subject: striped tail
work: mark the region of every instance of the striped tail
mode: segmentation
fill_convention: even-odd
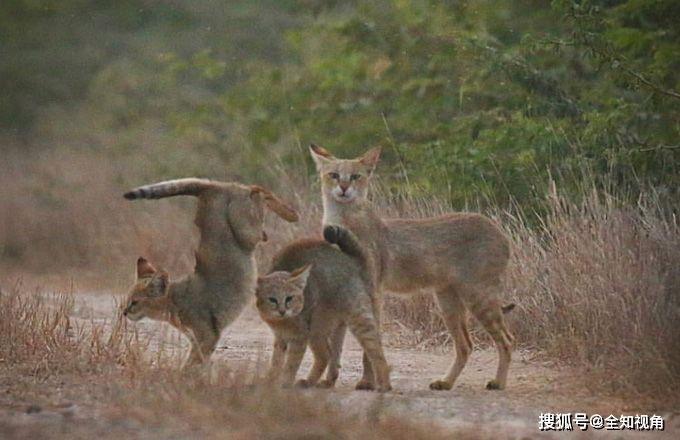
[[[204,190],[215,186],[216,184],[206,179],[190,178],[171,180],[143,186],[134,189],[124,194],[124,197],[129,200],[142,199],[156,199],[181,195],[185,195],[198,196]]]

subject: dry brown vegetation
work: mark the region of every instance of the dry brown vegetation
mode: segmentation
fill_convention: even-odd
[[[506,284],[506,300],[519,305],[508,318],[520,346],[536,349],[558,362],[583,367],[592,384],[617,393],[675,400],[680,389],[680,225],[653,193],[643,197],[634,205],[622,203],[610,193],[596,190],[584,191],[583,198],[578,204],[561,196],[553,185],[545,200],[550,211],[532,224],[522,212],[491,212],[513,242],[513,255]],[[400,333],[402,341],[428,345],[437,345],[450,340],[442,321],[438,317],[434,300],[428,295],[406,298],[387,298],[388,319],[398,328],[413,330]],[[424,214],[441,212],[441,207],[429,205]],[[478,343],[487,344],[482,331],[474,333]],[[405,211],[422,214],[423,208]]]
[[[520,346],[535,350],[560,363],[583,367],[589,378],[613,392],[673,399],[680,387],[680,238],[678,222],[652,193],[633,204],[624,202],[604,190],[585,189],[579,202],[568,200],[554,186],[546,195],[547,213],[541,215],[518,212],[491,212],[513,241],[513,256],[504,298],[519,305],[508,318]],[[93,156],[83,155],[27,159],[22,153],[8,164],[8,172],[0,174],[0,202],[10,208],[0,211],[1,266],[9,272],[61,273],[78,278],[88,271],[97,277],[99,287],[112,286],[119,292],[129,282],[136,257],[143,254],[180,277],[193,266],[192,215],[193,204],[188,200],[128,204],[120,196],[132,175],[116,169],[114,160],[107,164],[97,163]],[[433,347],[451,342],[430,296],[424,295],[407,298],[387,297],[386,331],[389,343]],[[307,181],[305,173],[287,173],[281,169],[277,191],[297,205],[303,221],[293,226],[268,218],[269,242],[259,248],[260,266],[266,268],[271,255],[294,237],[319,233],[320,205],[315,181]],[[384,216],[427,216],[450,210],[450,206],[436,199],[379,193],[379,183],[374,198]],[[145,182],[144,172],[137,170],[134,184]],[[478,345],[487,343],[481,331],[475,335]]]
[[[675,399],[680,386],[680,232],[675,217],[666,217],[659,202],[650,196],[640,200],[637,206],[622,206],[613,196],[594,191],[585,195],[581,203],[572,203],[559,197],[553,188],[550,213],[544,218],[538,230],[528,228],[521,220],[505,222],[515,245],[515,253],[509,283],[512,297],[520,306],[513,323],[518,338],[556,358],[588,369],[593,383],[602,383],[616,391],[631,391],[657,397],[665,396]]]
[[[126,326],[119,316],[114,322],[76,322],[70,318],[73,296],[28,294],[18,286],[0,294],[0,377],[6,392],[1,401],[9,400],[13,408],[20,413],[44,414],[28,423],[14,423],[5,416],[0,423],[0,432],[11,438],[33,438],[47,435],[51,438],[91,438],[95,435],[111,438],[131,434],[138,438],[277,438],[391,438],[402,439],[447,438],[452,434],[437,427],[407,420],[383,411],[379,404],[367,415],[348,414],[319,394],[310,395],[291,390],[270,390],[253,372],[257,366],[249,371],[231,371],[221,364],[209,369],[179,371],[180,358],[174,352],[161,349],[151,356],[147,348],[150,342]],[[74,409],[59,402],[59,398],[78,401],[82,406],[76,418],[68,413]],[[479,433],[458,433],[465,438],[476,438]],[[49,417],[50,413],[59,414],[59,424]]]
[[[63,273],[75,268],[81,271],[91,271],[112,280],[130,271],[121,270],[120,264],[134,254],[141,252],[152,257],[164,255],[170,268],[184,270],[192,266],[190,248],[184,245],[192,230],[191,221],[179,221],[178,217],[191,218],[177,205],[165,205],[162,216],[152,209],[149,213],[142,207],[121,203],[120,186],[116,184],[123,171],[113,163],[102,163],[101,159],[87,152],[73,153],[46,152],[40,155],[11,150],[5,155],[0,174],[0,204],[3,208],[0,212],[0,258],[5,266],[21,267],[21,272],[43,274],[50,271]]]
[[[517,407],[585,411],[616,399],[606,410],[659,409],[676,413],[680,405],[680,261],[678,100],[667,94],[677,89],[678,36],[674,1],[560,2],[447,2],[424,8],[422,2],[253,1],[148,1],[100,2],[0,1],[1,36],[0,83],[6,85],[0,104],[0,437],[5,438],[435,438],[452,436],[426,424],[435,399],[440,399],[440,420],[458,427],[461,418],[477,421],[494,406],[505,408],[492,438],[520,417]],[[399,384],[386,398],[402,397],[415,416],[415,424],[378,405],[368,414],[349,414],[343,391],[362,401],[365,395],[348,391],[360,367],[344,364],[345,387],[329,393],[266,392],[258,379],[259,363],[235,372],[228,369],[238,355],[231,351],[209,373],[184,374],[178,370],[186,351],[165,343],[115,317],[115,306],[91,319],[76,318],[82,300],[102,293],[122,294],[133,280],[136,257],[143,255],[178,278],[193,270],[196,232],[192,224],[194,201],[186,199],[128,203],[121,192],[139,184],[191,175],[267,185],[298,206],[302,220],[295,226],[267,217],[269,241],[258,249],[259,266],[267,269],[271,256],[294,237],[320,233],[321,206],[318,185],[303,142],[323,142],[345,158],[372,144],[385,147],[372,197],[384,216],[422,217],[470,207],[494,217],[514,243],[504,299],[518,305],[507,319],[519,345],[510,368],[510,385],[503,393],[483,395],[480,386],[489,358],[475,352],[454,391],[434,396],[426,386],[453,356],[451,341],[430,294],[386,298],[385,337],[398,373],[422,380]],[[483,329],[471,328],[476,348],[491,346]],[[434,360],[441,360],[424,374],[414,367]],[[621,188],[602,188],[609,172]],[[539,364],[554,374],[526,373]],[[484,433],[465,431],[455,437],[485,437]],[[524,417],[534,435],[535,414]],[[625,186],[643,197],[621,194]],[[594,170],[575,177],[583,166]]]

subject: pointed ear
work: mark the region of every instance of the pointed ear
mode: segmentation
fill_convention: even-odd
[[[288,281],[292,283],[297,287],[302,290],[305,288],[313,264],[308,264],[292,271],[290,277]]]
[[[297,222],[299,219],[297,212],[285,203],[272,192],[260,186],[254,185],[251,188],[251,197],[260,194],[263,198],[263,200],[268,209],[269,209],[283,219],[289,222]]]
[[[312,143],[310,146],[310,153],[316,165],[318,171],[320,171],[321,167],[326,164],[331,163],[329,162],[335,159],[335,158],[329,151],[317,145]]]
[[[160,296],[167,294],[167,289],[169,285],[169,274],[165,270],[161,270],[154,275],[151,282],[153,286],[156,293]]]
[[[378,163],[381,151],[381,147],[374,147],[366,152],[364,155],[359,158],[359,162],[367,167],[370,173],[372,173]]]
[[[137,261],[137,279],[142,278],[150,276],[156,273],[156,269],[143,257],[139,257]]]

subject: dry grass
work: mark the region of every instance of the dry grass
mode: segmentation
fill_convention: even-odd
[[[31,294],[22,292],[21,282],[17,282],[10,290],[0,290],[0,357],[13,366],[30,366],[32,376],[39,378],[61,373],[74,373],[85,374],[99,372],[102,367],[124,366],[128,368],[140,368],[148,364],[143,360],[144,344],[136,333],[128,331],[125,323],[121,318],[112,323],[73,321],[71,316],[74,303],[72,294],[53,293],[48,295],[37,292]]]
[[[662,204],[650,196],[635,205],[622,203],[603,191],[584,191],[580,204],[567,200],[554,187],[545,200],[551,212],[529,222],[525,213],[491,212],[513,242],[513,255],[504,298],[519,305],[508,318],[521,346],[538,349],[551,358],[587,369],[593,377],[615,390],[640,392],[651,396],[676,394],[680,387],[680,237],[677,219],[663,214]],[[114,160],[106,164],[96,162],[101,155],[76,154],[29,159],[22,153],[3,162],[7,172],[0,173],[0,204],[8,209],[0,210],[0,266],[42,274],[49,272],[80,278],[87,272],[95,273],[101,289],[103,280],[121,290],[130,280],[137,255],[145,255],[178,277],[191,270],[196,233],[191,222],[194,203],[190,200],[172,200],[161,203],[128,203],[119,196],[131,179],[136,184],[147,181],[141,173],[127,174],[116,168]],[[302,235],[319,234],[321,213],[317,184],[308,180],[305,173],[289,173],[282,165],[274,168],[281,185],[275,190],[298,207],[302,220],[293,226],[268,215],[266,228],[271,241],[258,249],[260,268],[267,268],[271,255],[291,240]],[[445,346],[451,341],[440,319],[432,298],[428,295],[386,298],[386,326],[389,343],[424,347]],[[379,184],[373,198],[383,216],[424,217],[452,210],[450,206],[439,200],[380,191]],[[483,331],[476,329],[473,336],[478,344],[489,343]]]
[[[127,204],[122,199],[121,169],[113,162],[103,163],[100,156],[86,152],[47,152],[39,157],[32,157],[22,152],[13,154],[9,151],[0,165],[0,204],[3,208],[0,212],[0,259],[6,268],[39,275],[52,272],[80,277],[88,270],[110,280],[122,278],[132,273],[134,260],[124,267],[121,263],[134,259],[134,255],[147,255],[151,258],[165,257],[164,262],[171,270],[188,271],[193,265],[190,246],[187,250],[186,241],[193,233],[190,215],[183,202],[166,205],[161,208]]]
[[[651,197],[640,201],[637,206],[623,206],[610,195],[592,191],[578,204],[567,201],[553,188],[551,196],[551,213],[542,219],[541,228],[528,228],[521,218],[507,219],[505,225],[515,249],[508,283],[511,298],[520,305],[513,317],[513,328],[521,343],[543,350],[554,358],[593,369],[593,377],[615,390],[634,391],[650,395],[674,397],[680,389],[680,229],[676,218],[665,215],[660,202]]]
[[[676,400],[680,387],[680,223],[651,192],[635,205],[622,203],[609,193],[595,190],[584,191],[581,203],[576,203],[560,195],[553,184],[545,202],[551,210],[531,225],[524,213],[491,212],[513,243],[513,253],[506,284],[506,300],[519,305],[507,318],[520,346],[537,350],[558,362],[582,367],[595,386],[626,395],[639,394],[655,398]],[[426,295],[407,298],[386,298],[386,312],[391,329],[398,329],[396,341],[422,346],[440,346],[451,342],[432,297]],[[382,206],[384,212],[421,217],[440,213],[446,209],[434,201],[411,200],[401,196],[392,206]],[[473,340],[484,345],[490,342],[482,329],[473,330]]]
[[[212,369],[178,370],[179,358],[173,354],[145,356],[149,342],[126,327],[120,319],[112,323],[96,322],[79,325],[70,317],[73,298],[69,295],[52,295],[26,294],[18,287],[0,294],[0,376],[12,379],[0,404],[4,416],[0,420],[0,430],[6,438],[80,438],[133,436],[137,438],[233,438],[246,439],[269,438],[291,439],[306,438],[382,438],[401,439],[450,438],[451,433],[434,426],[419,423],[392,415],[377,402],[369,414],[349,414],[327,399],[322,392],[310,394],[294,390],[270,389],[257,378],[243,371],[231,371],[215,364]],[[54,400],[55,394],[75,401],[83,407],[75,416]],[[20,414],[28,412],[39,414],[28,423],[22,423]],[[16,417],[2,404],[8,397],[12,403]],[[478,438],[480,433],[459,433],[465,438]],[[48,417],[50,413],[64,415],[56,418]]]

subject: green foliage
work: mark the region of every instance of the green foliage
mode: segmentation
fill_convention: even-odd
[[[384,146],[380,174],[393,191],[445,195],[457,206],[475,200],[532,207],[549,174],[564,186],[577,188],[583,175],[593,171],[630,190],[646,182],[671,192],[677,191],[679,182],[680,60],[680,8],[674,0],[564,1],[512,0],[452,1],[355,0],[348,3],[328,0],[163,2],[55,2],[35,0],[5,2],[0,8],[4,60],[0,67],[3,89],[10,91],[0,107],[0,120],[10,128],[29,132],[54,117],[42,107],[54,102],[90,119],[78,125],[78,136],[90,139],[94,131],[118,140],[103,142],[112,154],[165,158],[156,167],[159,174],[182,175],[195,170],[211,175],[224,173],[253,181],[274,179],[260,164],[274,156],[277,164],[293,168],[306,159],[310,175],[313,171],[302,146],[314,141],[347,158],[375,145]],[[154,146],[135,152],[133,139],[151,134]],[[203,158],[186,161],[193,151]],[[40,132],[42,136],[54,136],[54,129]]]
[[[472,198],[485,198],[505,204],[512,198],[531,205],[536,187],[550,174],[576,186],[585,169],[613,176],[621,185],[636,186],[643,180],[673,188],[677,183],[678,100],[660,91],[674,88],[680,46],[674,26],[646,2],[621,2],[611,7],[557,1],[551,8],[542,2],[520,1],[469,2],[450,6],[442,2],[358,1],[350,9],[331,6],[317,15],[307,26],[288,31],[287,41],[296,61],[285,66],[275,77],[266,69],[225,94],[248,122],[251,142],[262,147],[287,137],[293,129],[304,141],[316,141],[345,156],[355,155],[372,145],[381,144],[386,152],[382,168],[396,189],[446,194],[458,205]],[[641,83],[622,67],[639,72],[652,84]],[[669,13],[675,13],[669,3],[656,2]]]

